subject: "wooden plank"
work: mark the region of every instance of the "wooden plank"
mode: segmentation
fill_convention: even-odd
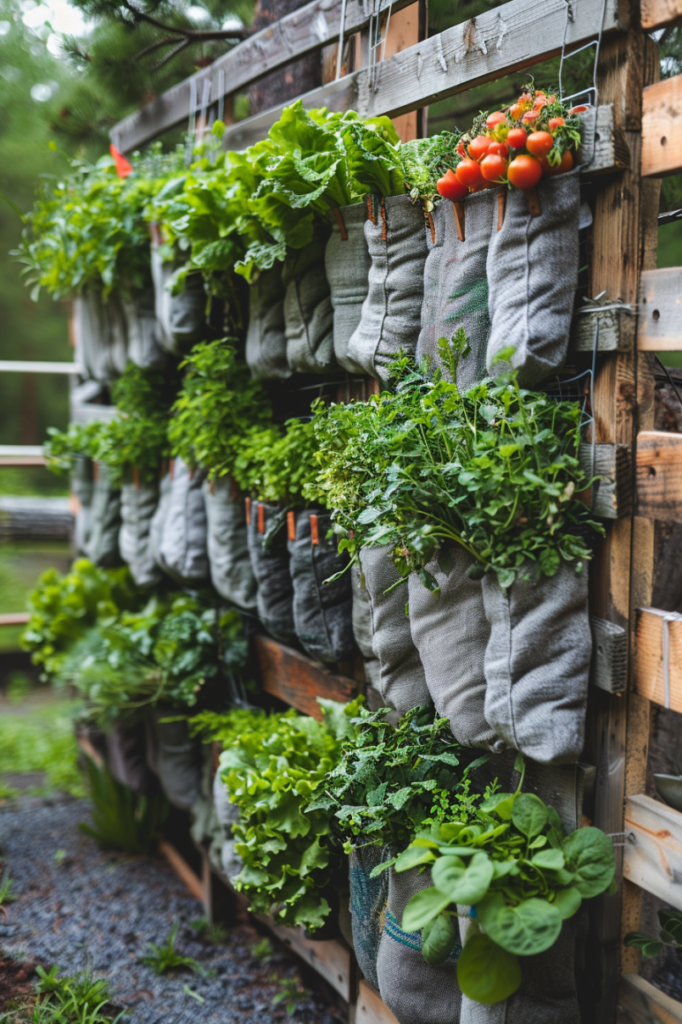
[[[42,456],[14,457],[10,457],[0,456],[0,467],[7,467],[24,468],[36,466],[46,466],[46,459]]]
[[[596,342],[596,352],[630,351],[634,346],[637,333],[637,318],[630,309],[620,308],[615,303],[609,308],[592,311],[592,307],[579,308],[574,315],[571,330],[570,350],[577,352],[593,352]]]
[[[682,813],[644,795],[635,795],[627,798],[625,812],[624,876],[643,889],[657,896],[678,909],[682,909]]]
[[[677,434],[658,431],[642,431],[637,438],[636,471],[636,498],[638,515],[647,517],[651,519],[678,522],[682,522],[682,434]]]
[[[93,761],[98,768],[102,769],[104,765],[104,761],[101,755],[96,749],[88,737],[83,734],[77,734],[77,745],[89,759]]]
[[[590,621],[593,642],[590,675],[590,683],[609,693],[616,694],[624,692],[627,687],[627,658],[628,640],[626,631],[620,626],[592,615]]]
[[[301,957],[348,1002],[350,994],[350,951],[344,943],[336,940],[327,940],[317,941],[306,938],[302,930],[284,927],[275,923],[272,918],[261,915],[255,915],[281,942]]]
[[[637,693],[660,706],[666,706],[666,675],[664,661],[664,647],[667,632],[668,656],[668,684],[669,706],[673,711],[682,712],[682,615],[651,608],[639,608],[636,613],[636,647],[633,677],[633,686]]]
[[[632,514],[632,481],[630,453],[627,446],[619,445],[581,442],[579,452],[579,458],[582,469],[587,475],[600,477],[599,484],[593,488],[592,501],[592,512],[600,518],[615,519]]]
[[[660,177],[677,173],[682,169],[682,133],[679,126],[682,113],[682,75],[677,75],[649,86],[643,91],[642,104],[642,175],[649,177]]]
[[[317,696],[347,704],[358,694],[358,685],[355,680],[334,674],[321,664],[269,638],[258,636],[255,641],[256,652],[260,667],[262,688],[268,693],[304,713],[321,720],[321,710],[316,700]]]
[[[682,23],[682,0],[641,0],[640,8],[642,28],[648,32],[663,27]]]
[[[682,1024],[682,1004],[663,993],[644,979],[634,974],[626,974],[621,979],[618,998],[618,1013],[617,1024]]]
[[[190,867],[185,860],[173,845],[163,838],[158,839],[158,852],[165,858],[192,895],[204,904],[205,895],[201,880]]]
[[[0,614],[0,627],[8,626],[26,625],[30,620],[30,614],[22,612],[20,613],[8,613]]]
[[[386,31],[386,44],[383,58],[387,59],[399,53],[420,42],[420,16],[419,3],[413,3],[409,7],[390,16]],[[394,126],[400,138],[404,142],[417,138],[420,116],[420,112],[416,110],[403,114],[394,119]],[[377,74],[381,76],[381,69],[377,69]]]
[[[682,268],[662,268],[645,271],[642,275],[640,290],[639,313],[637,331],[637,345],[640,351],[682,351]]]
[[[398,1024],[397,1019],[383,1002],[379,994],[364,978],[359,981],[359,989],[355,1013],[355,1024]],[[428,992],[425,992],[425,1000],[428,1000]]]

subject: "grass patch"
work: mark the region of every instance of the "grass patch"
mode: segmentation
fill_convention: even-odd
[[[0,798],[15,795],[11,786],[3,783],[2,776],[6,774],[44,772],[46,776],[46,786],[37,788],[31,791],[41,795],[56,791],[63,791],[76,796],[85,796],[85,790],[81,772],[78,766],[78,751],[70,715],[73,708],[73,702],[48,700],[25,710],[13,708],[11,712],[6,711],[0,712]]]

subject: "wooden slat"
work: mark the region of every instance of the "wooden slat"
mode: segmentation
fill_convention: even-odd
[[[662,706],[666,706],[666,687],[664,663],[664,632],[667,631],[669,656],[668,660],[669,672],[669,705],[672,710],[682,713],[682,618],[665,620],[671,614],[659,609],[641,608],[636,611],[636,647],[633,682],[634,689],[642,696],[653,702]]]
[[[573,319],[571,331],[571,350],[578,352],[592,352],[595,347],[598,352],[630,351],[634,347],[637,330],[637,318],[632,312],[624,308],[608,308],[603,311],[590,312],[586,309],[577,311]]]
[[[682,116],[682,74],[656,83],[644,89],[642,100],[642,176],[659,177],[677,173],[682,169],[682,133],[680,129],[680,120]]]
[[[8,613],[0,614],[0,627],[9,626],[26,625],[30,620],[30,614],[21,612],[22,613]]]
[[[366,980],[362,979],[359,984],[359,989],[357,1003],[355,1009],[355,1024],[398,1024],[397,1019],[386,1006],[377,992]],[[425,1001],[428,1001],[428,992],[425,992]]]
[[[315,662],[294,650],[265,637],[256,637],[256,652],[260,666],[262,689],[304,713],[321,720],[321,711],[316,699],[320,697],[345,703],[357,697],[358,688],[355,680],[334,674],[320,663]]]
[[[177,875],[186,886],[189,891],[195,898],[203,903],[205,895],[201,880],[195,873],[175,847],[165,839],[160,838],[157,845],[159,853],[166,859]]]
[[[579,456],[581,467],[587,475],[600,477],[599,484],[593,489],[592,508],[593,514],[601,518],[615,519],[630,515],[632,511],[632,479],[629,448],[623,445],[595,443],[594,447],[589,443],[580,443]]]
[[[682,0],[641,0],[640,10],[642,26],[646,31],[650,31],[667,26],[674,25],[682,21]]]
[[[682,351],[682,268],[661,268],[644,272],[641,279],[637,336],[637,345],[640,351]]]
[[[677,434],[658,431],[641,431],[637,438],[636,471],[636,497],[638,514],[655,520],[682,522],[682,434]]]
[[[634,974],[627,974],[622,977],[619,989],[617,1024],[682,1024],[682,1004],[657,989],[646,980]]]
[[[42,456],[12,457],[0,456],[0,467],[5,467],[24,468],[36,466],[46,466],[46,459]]]
[[[682,909],[682,813],[644,795],[629,796],[626,801],[625,820],[624,876],[632,882],[678,909]]]
[[[346,945],[336,940],[328,940],[318,941],[306,938],[302,930],[284,927],[275,923],[272,918],[259,915],[255,915],[282,943],[294,951],[322,977],[348,1002],[350,994],[350,951]]]

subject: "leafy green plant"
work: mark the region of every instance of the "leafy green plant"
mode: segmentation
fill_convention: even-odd
[[[220,922],[212,923],[205,917],[188,922],[190,928],[197,932],[198,936],[213,944],[224,944],[230,936],[230,930]]]
[[[98,455],[99,440],[103,424],[99,421],[83,425],[71,423],[64,432],[52,426],[47,429],[48,438],[43,447],[43,451],[48,469],[59,475],[72,473],[76,460],[80,457],[96,459]]]
[[[146,955],[139,957],[138,961],[152,968],[155,974],[162,975],[172,970],[187,969],[202,976],[207,977],[214,973],[206,969],[199,962],[192,958],[176,952],[175,945],[179,924],[177,920],[173,925],[170,934],[163,944],[149,943],[149,951]]]
[[[0,775],[7,773],[44,773],[44,780],[31,789],[37,795],[48,795],[58,791],[81,797],[84,793],[82,774],[78,764],[78,749],[74,733],[72,703],[63,701],[46,701],[23,712],[0,716]],[[13,797],[17,793],[10,787],[5,787],[2,797]]]
[[[286,508],[308,503],[319,505],[324,496],[317,483],[318,471],[316,460],[317,441],[313,422],[292,419],[286,422],[284,433],[269,446],[265,445],[261,447],[256,458],[257,476],[256,497],[261,500],[280,504]]]
[[[287,1015],[292,1016],[296,1011],[299,1005],[310,998],[310,992],[305,988],[297,977],[288,977],[280,978],[276,975],[273,975],[272,980],[277,982],[279,991],[274,996],[271,1001],[272,1006],[284,1005]]]
[[[263,937],[256,943],[250,945],[249,948],[250,953],[261,963],[264,964],[268,963],[272,958],[274,953],[272,943],[267,937]]]
[[[673,948],[677,953],[682,955],[682,912],[676,910],[660,909],[658,913],[660,929],[658,938],[636,931],[628,933],[624,940],[624,945],[639,949],[644,957],[651,958],[662,952],[665,947]]]
[[[14,902],[18,899],[18,896],[13,893],[14,882],[10,876],[7,873],[0,882],[0,908],[4,907],[8,904]]]
[[[55,964],[48,973],[41,965],[36,968],[39,979],[35,987],[38,995],[37,1003],[30,1002],[0,1015],[1,1024],[117,1024],[125,1015],[125,1010],[117,1013],[112,1004],[107,982],[103,979],[94,980],[90,971],[70,976],[59,976],[59,969]]]
[[[118,782],[105,766],[99,767],[90,758],[86,758],[86,767],[91,801],[93,805],[92,824],[79,823],[80,831],[97,841],[102,848],[121,850],[133,854],[144,854],[148,853],[168,812],[168,806],[163,796],[149,797],[135,794],[130,788]]]

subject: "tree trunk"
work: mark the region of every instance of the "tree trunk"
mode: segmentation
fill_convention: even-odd
[[[250,113],[254,114],[283,103],[322,84],[322,61],[319,51],[306,55],[261,79],[249,89]],[[255,32],[262,30],[306,4],[309,0],[258,0],[251,28]]]

